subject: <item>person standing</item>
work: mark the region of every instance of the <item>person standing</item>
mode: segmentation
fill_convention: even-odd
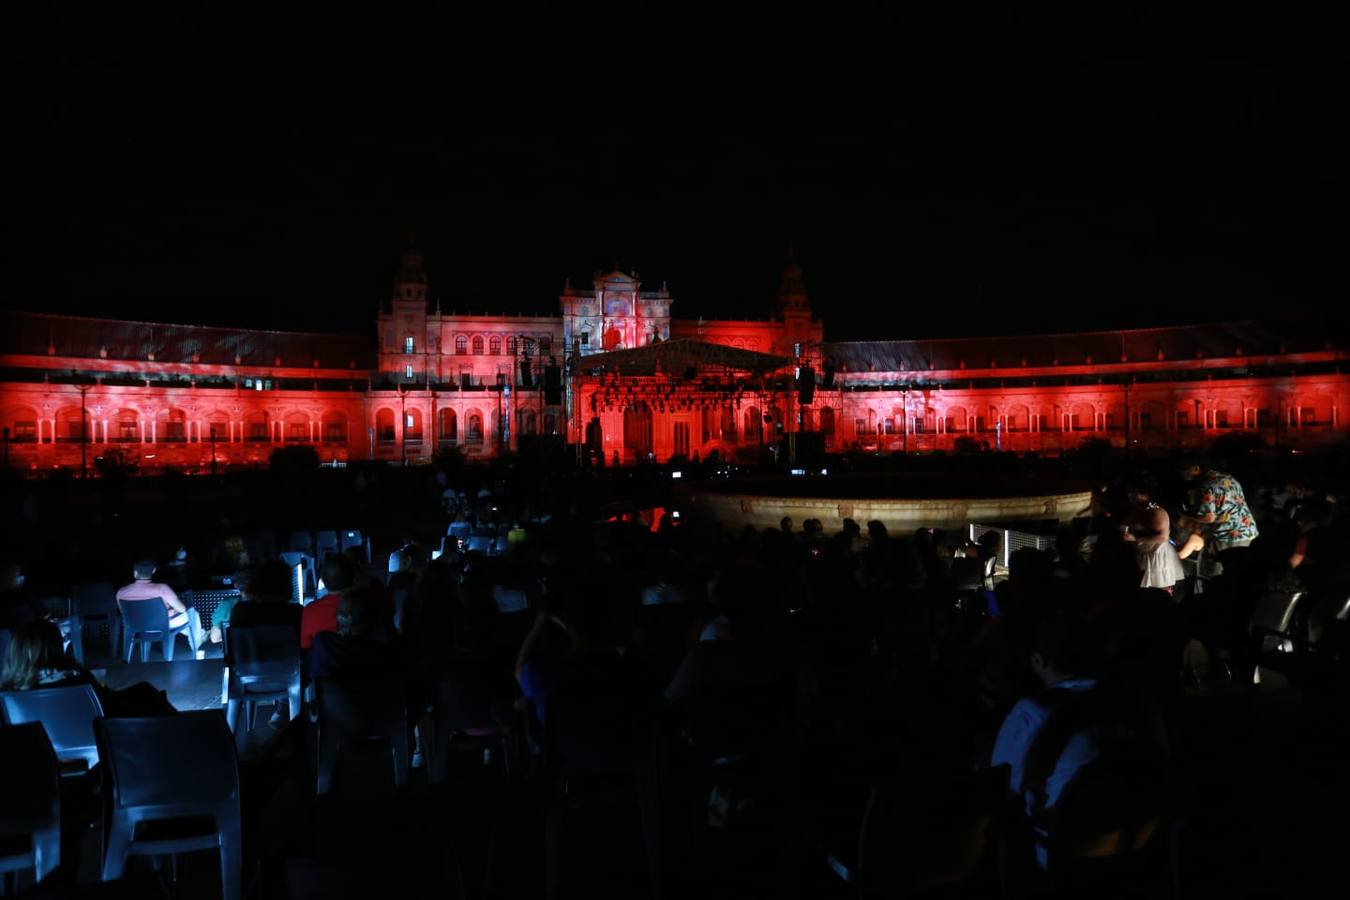
[[[1229,474],[1203,466],[1199,461],[1192,461],[1183,467],[1181,474],[1184,480],[1198,484],[1198,497],[1192,518],[1201,525],[1206,543],[1219,554],[1231,549],[1249,546],[1260,534],[1240,483]]]
[[[1172,594],[1177,582],[1184,580],[1185,574],[1176,549],[1170,539],[1170,519],[1167,511],[1151,500],[1151,491],[1142,485],[1129,488],[1130,513],[1123,528],[1123,539],[1135,546],[1137,560],[1141,573],[1140,587],[1162,589]]]

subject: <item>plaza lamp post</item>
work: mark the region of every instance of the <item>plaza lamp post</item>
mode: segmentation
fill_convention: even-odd
[[[81,401],[81,426],[80,430],[81,458],[81,480],[87,480],[88,476],[87,466],[88,422],[87,415],[86,396],[91,385],[78,385]]]
[[[400,442],[401,464],[405,468],[407,464],[406,455],[406,432],[407,428],[406,401],[407,386],[401,382],[398,386],[400,398]]]

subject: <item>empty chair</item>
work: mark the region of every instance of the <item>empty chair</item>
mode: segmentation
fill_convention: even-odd
[[[60,782],[57,760],[46,733],[40,723],[30,722],[0,728],[0,790],[0,872],[4,876],[5,893],[11,893],[15,873],[31,869],[39,882],[60,864]]]
[[[74,613],[79,616],[85,628],[92,625],[107,627],[110,655],[117,656],[121,645],[120,625],[121,620],[116,601],[116,587],[110,582],[84,582],[74,585],[72,592],[72,604]]]
[[[321,567],[328,555],[340,553],[340,545],[337,533],[331,530],[316,532],[316,554]]]
[[[486,555],[491,551],[493,538],[486,535],[470,535],[466,541],[466,550],[470,552],[477,552]]]
[[[447,535],[456,538],[468,538],[472,532],[472,527],[469,522],[461,521],[451,522],[447,530]]]
[[[371,561],[370,540],[362,536],[361,530],[344,530],[340,536],[340,548],[342,553],[354,548],[360,549],[364,553],[367,566]]]
[[[298,634],[292,626],[262,626],[230,627],[225,630],[225,650],[227,689],[226,714],[229,727],[238,734],[253,729],[257,704],[286,701],[292,720],[299,715],[301,707],[301,666]],[[237,726],[241,706],[245,714],[245,728],[241,731]]]
[[[872,786],[856,841],[828,855],[827,864],[845,881],[856,886],[860,897],[901,896],[957,885],[978,889],[980,895],[996,896],[1010,767],[1003,765],[972,775],[899,779]]]
[[[312,556],[315,551],[313,538],[309,531],[293,531],[289,537],[287,547],[289,551],[302,553]]]
[[[213,848],[219,852],[223,900],[239,900],[242,892],[242,856],[239,779],[234,739],[223,716],[217,711],[196,711],[155,718],[97,719],[95,733],[105,776],[105,833],[102,877],[105,882],[121,877],[129,855],[169,855]]]
[[[87,685],[74,685],[65,687],[43,688],[21,691],[0,692],[0,720],[9,725],[36,722],[44,727],[61,766],[63,774],[80,774],[94,767],[99,760],[93,729],[93,721],[104,714],[94,687]]]
[[[506,555],[510,550],[510,543],[508,537],[504,535],[499,535],[493,541],[491,553],[494,555]]]
[[[320,679],[315,682],[315,695],[318,712],[318,753],[317,792],[323,794],[329,792],[340,755],[355,745],[388,744],[392,762],[395,785],[406,785],[409,759],[406,700],[402,684],[395,681],[348,681],[333,679]]]
[[[294,581],[294,587],[292,593],[292,601],[298,603],[303,603],[305,597],[315,595],[317,588],[317,577],[314,557],[297,551],[281,552],[278,557],[295,571],[298,567],[299,571]]]
[[[528,599],[526,593],[523,589],[497,585],[493,589],[493,599],[499,610],[503,613],[514,613],[526,611],[528,607]]]
[[[126,647],[126,661],[130,663],[135,644],[141,644],[141,662],[148,662],[150,657],[150,644],[161,642],[165,661],[172,661],[174,657],[174,639],[179,634],[186,634],[194,655],[197,650],[190,620],[176,627],[170,627],[168,609],[159,597],[145,600],[118,600],[118,605],[121,610]]]

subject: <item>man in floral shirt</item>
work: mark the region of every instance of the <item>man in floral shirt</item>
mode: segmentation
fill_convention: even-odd
[[[1203,467],[1198,463],[1192,463],[1182,469],[1182,475],[1189,481],[1199,480],[1199,498],[1193,518],[1205,526],[1205,538],[1214,544],[1216,551],[1221,552],[1232,548],[1249,546],[1259,533],[1251,511],[1247,504],[1242,487],[1231,475]]]

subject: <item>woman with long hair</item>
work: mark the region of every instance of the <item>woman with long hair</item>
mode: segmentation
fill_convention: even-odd
[[[46,620],[35,620],[21,625],[16,629],[0,674],[0,690],[12,691],[84,683],[94,683],[94,679],[65,653],[60,627]]]
[[[107,717],[166,715],[176,712],[164,692],[143,681],[121,690],[108,689],[65,653],[60,628],[48,620],[38,620],[22,624],[16,631],[0,670],[0,690],[17,691],[88,684],[94,688]]]

